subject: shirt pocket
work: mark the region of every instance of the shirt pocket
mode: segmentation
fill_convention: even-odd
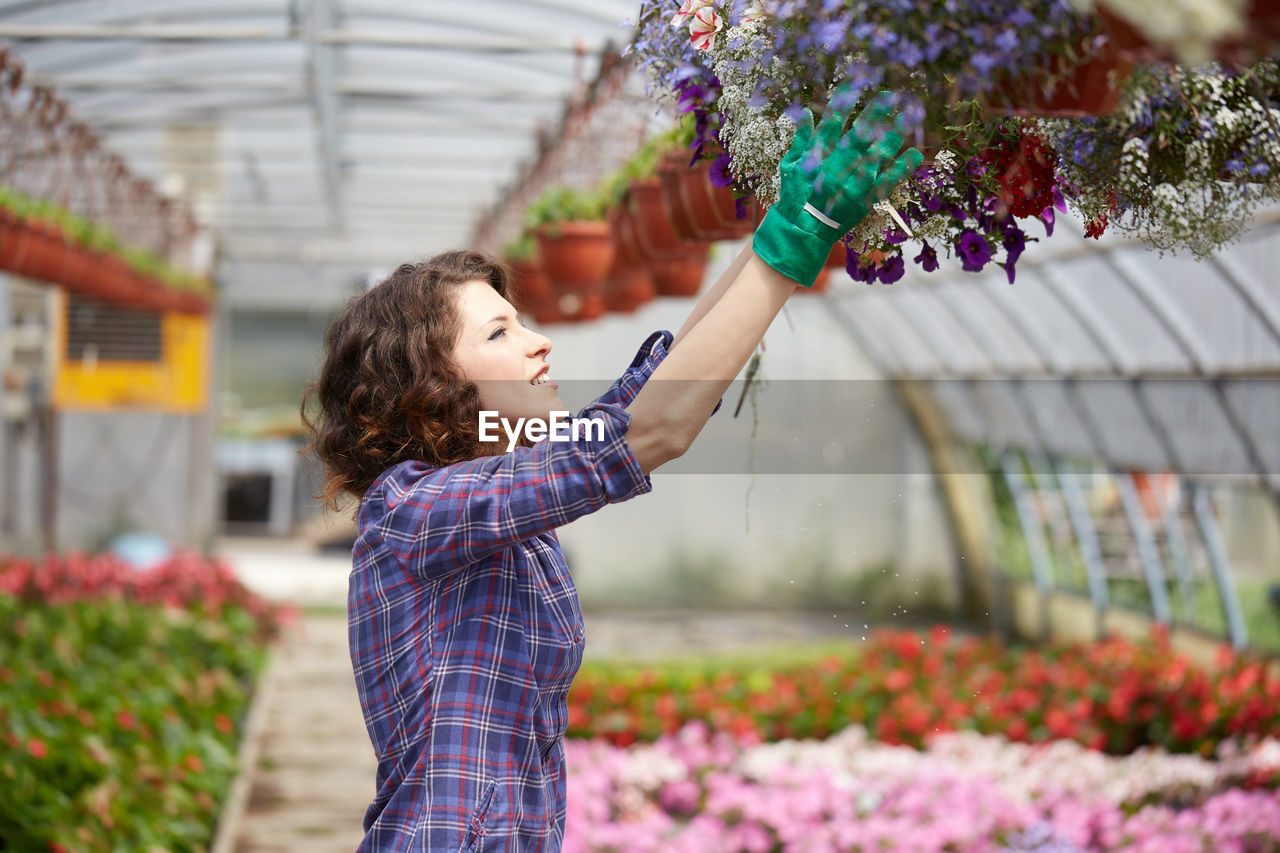
[[[459,853],[475,853],[482,849],[484,837],[487,833],[487,819],[495,798],[497,787],[497,780],[488,780],[481,790],[476,807],[469,818]]]

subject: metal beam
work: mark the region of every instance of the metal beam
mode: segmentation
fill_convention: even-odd
[[[17,41],[106,41],[117,40],[171,42],[270,42],[297,41],[300,35],[295,28],[278,27],[145,24],[10,24],[0,24],[0,37]],[[438,37],[414,34],[395,29],[335,27],[331,24],[318,28],[310,39],[325,45],[346,46],[405,47],[455,52],[511,54],[534,53],[575,53],[582,47],[576,39],[560,37],[535,38],[467,37]]]
[[[32,74],[32,83],[67,92],[123,91],[178,94],[209,91],[245,90],[265,94],[286,94],[302,97],[307,94],[305,82],[294,75],[171,77],[115,77]],[[354,81],[334,81],[334,91],[341,96],[360,97],[430,99],[451,97],[490,101],[511,101],[550,100],[558,103],[563,101],[565,92],[541,88],[504,86],[498,87],[454,83],[446,85],[418,85],[411,81],[376,85]]]
[[[1248,644],[1247,626],[1241,607],[1227,550],[1210,503],[1208,490],[1200,483],[1193,486],[1192,507],[1202,538],[1206,546],[1217,585],[1226,623],[1229,640],[1235,649],[1245,649]]]
[[[325,195],[327,220],[331,237],[340,237],[345,229],[345,215],[343,207],[343,181],[337,121],[339,107],[335,88],[338,75],[336,50],[320,38],[320,33],[331,28],[335,19],[333,0],[311,0],[306,29],[307,57],[307,80],[315,119],[316,141],[321,167],[321,180]]]

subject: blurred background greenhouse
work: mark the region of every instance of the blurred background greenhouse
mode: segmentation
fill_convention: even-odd
[[[313,811],[343,811],[351,825],[328,848],[270,807],[296,801],[306,770],[270,790],[255,786],[245,753],[267,773],[298,721],[281,711],[248,709],[273,635],[275,687],[306,707],[345,706],[346,722],[316,737],[368,752],[350,682],[342,616],[354,529],[350,511],[324,512],[299,406],[319,367],[325,331],[347,302],[404,262],[471,245],[505,258],[526,291],[529,322],[554,342],[550,361],[570,407],[584,406],[621,372],[650,331],[675,328],[748,240],[761,184],[725,128],[757,109],[780,122],[847,65],[888,69],[871,86],[946,77],[950,95],[938,114],[927,81],[917,94],[929,174],[959,180],[930,122],[955,128],[956,91],[995,155],[970,161],[1035,171],[1056,150],[1058,183],[1011,237],[1011,200],[959,203],[956,227],[987,233],[976,265],[963,239],[935,238],[944,260],[929,259],[926,203],[897,205],[923,235],[906,239],[887,218],[872,241],[838,250],[820,287],[795,295],[691,452],[653,475],[654,493],[574,523],[560,532],[592,638],[581,698],[597,728],[571,715],[571,737],[603,736],[618,748],[678,726],[634,727],[617,708],[591,705],[636,657],[746,652],[788,661],[794,646],[873,653],[877,630],[951,626],[931,638],[999,636],[1015,650],[1009,672],[1061,643],[1158,642],[1207,671],[1270,673],[1243,684],[1239,727],[1177,736],[1177,720],[1132,742],[1105,726],[1076,741],[1121,756],[1145,744],[1220,760],[1229,733],[1254,750],[1280,712],[1280,273],[1280,76],[1274,54],[1280,17],[1271,3],[1188,2],[1187,7],[1246,20],[1160,43],[1128,2],[1002,2],[986,37],[998,71],[1046,65],[1018,27],[1130,50],[1123,74],[1074,85],[1113,90],[1126,117],[1162,86],[1190,86],[1192,60],[1241,85],[1264,131],[1213,161],[1225,131],[1206,118],[1204,148],[1177,152],[1210,164],[1213,209],[1177,213],[1146,197],[1142,227],[1121,228],[1126,178],[1097,195],[1072,135],[1121,127],[1107,107],[1007,109],[955,55],[978,55],[933,3],[483,0],[460,4],[398,0],[133,0],[0,3],[0,566],[10,573],[0,592],[125,589],[158,606],[165,587],[245,610],[234,630],[263,635],[257,658],[224,664],[243,692],[210,710],[221,746],[193,731],[170,739],[172,755],[127,764],[140,779],[154,763],[222,773],[207,789],[173,795],[190,827],[110,845],[122,809],[151,807],[99,782],[61,798],[98,816],[94,830],[59,825],[56,785],[0,812],[0,849],[244,849],[352,849],[374,777],[368,755],[356,761],[340,808],[321,796]],[[531,218],[557,189],[598,192],[612,224],[609,275],[588,289],[537,267]],[[819,56],[795,78],[734,87],[730,76],[768,65],[741,60],[761,31],[778,57]],[[15,604],[0,610],[0,688],[12,683],[36,617]],[[40,760],[55,728],[10,720],[5,788]],[[882,716],[848,717],[884,741],[919,746],[890,677]],[[953,849],[1038,851],[1030,819]],[[918,36],[925,60],[878,53],[888,5],[900,6],[894,51]],[[1279,815],[1280,755],[1245,773]],[[698,849],[792,849],[783,829],[768,824],[767,843],[717,837]],[[650,189],[673,191],[660,232],[639,221]],[[696,234],[697,198],[733,209],[734,190],[743,209]],[[1027,732],[1012,741],[1064,738],[1044,702]],[[58,665],[72,678],[89,659],[72,655],[29,682],[55,696]],[[696,677],[683,672],[648,681],[677,696],[697,695]],[[621,849],[576,818],[575,850]],[[1280,850],[1280,818],[1253,831],[1257,850]],[[1087,849],[1119,849],[1057,825],[1043,831]],[[128,705],[84,702],[132,732]],[[823,738],[840,726],[812,722],[781,732]],[[214,658],[213,639],[198,632],[178,641]],[[984,4],[959,1],[945,13],[966,20]],[[648,790],[682,828],[691,816]],[[131,573],[166,571],[148,590]],[[1157,790],[1123,802],[1166,803]],[[174,722],[157,708],[155,732]],[[786,679],[754,673],[767,689]]]

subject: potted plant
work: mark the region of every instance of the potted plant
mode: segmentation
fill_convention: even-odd
[[[601,191],[589,191],[558,185],[546,189],[530,206],[526,214],[526,224],[534,233],[544,271],[557,295],[564,319],[575,320],[595,319],[604,313],[603,283],[614,259],[615,250],[609,225],[605,218],[605,199]]]
[[[181,272],[147,251],[123,245],[109,228],[79,216],[47,200],[30,198],[8,187],[0,186],[0,266],[31,278],[51,282],[98,299],[156,311],[167,310],[202,313],[208,310],[207,281]]]
[[[514,302],[535,312],[537,305],[547,300],[551,292],[550,287],[537,256],[537,244],[532,234],[526,231],[502,249],[503,260],[511,271],[515,295]]]

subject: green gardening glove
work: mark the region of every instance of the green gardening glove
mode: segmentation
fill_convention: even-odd
[[[890,106],[888,93],[882,93],[864,109],[847,132],[841,132],[850,112],[830,105],[813,138],[812,117],[807,111],[781,164],[781,187],[779,201],[770,208],[753,235],[754,252],[774,269],[803,286],[811,287],[821,272],[834,244],[867,215],[873,205],[886,197],[904,179],[919,167],[923,156],[913,147],[899,155],[904,139],[889,126]],[[832,97],[832,104],[840,102],[840,90]]]

